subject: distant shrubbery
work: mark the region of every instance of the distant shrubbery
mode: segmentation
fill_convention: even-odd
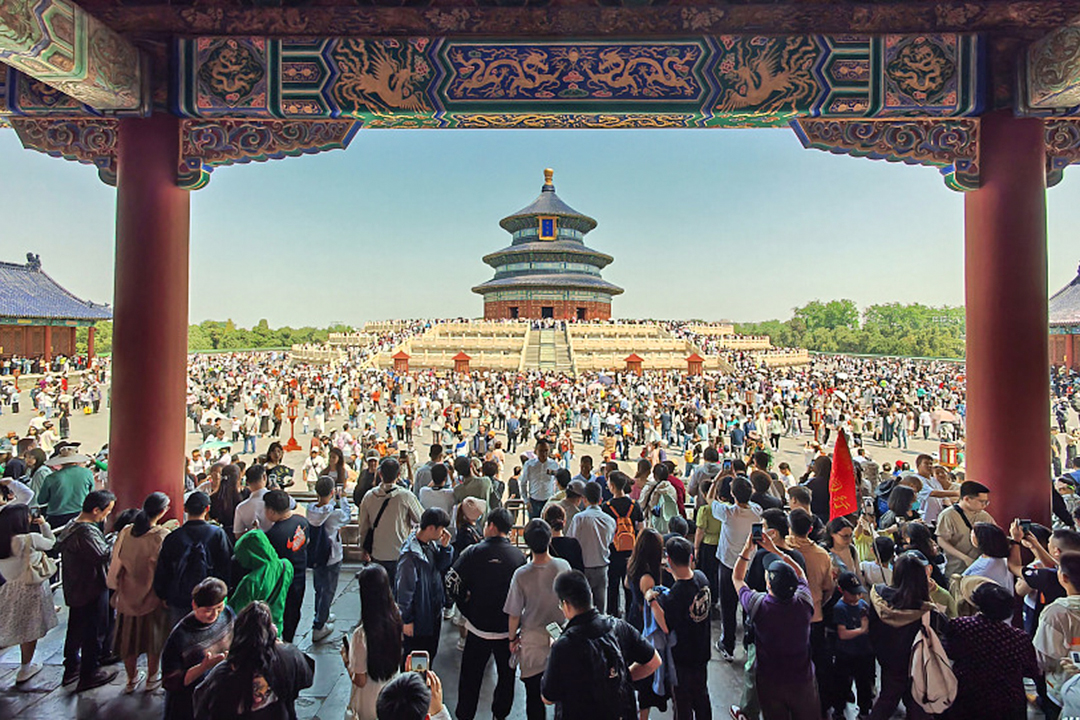
[[[250,329],[240,328],[231,319],[224,321],[207,320],[197,325],[188,326],[188,351],[202,351],[259,348],[273,348],[288,347],[294,344],[326,342],[330,332],[351,332],[352,328],[340,325],[323,328],[308,327],[294,328],[290,327],[270,328],[265,318]],[[112,341],[112,322],[98,322],[95,337],[95,353],[110,354]],[[79,352],[86,352],[87,328],[79,328],[77,338]]]
[[[785,321],[774,320],[735,325],[736,332],[755,335],[769,335],[774,345],[801,347],[820,352],[861,353],[923,357],[964,358],[965,316],[963,307],[933,307],[917,304],[894,303],[868,306],[861,314],[853,300],[845,299],[826,302],[814,301],[795,309],[793,317]]]

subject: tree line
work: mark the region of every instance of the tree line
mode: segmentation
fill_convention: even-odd
[[[315,343],[325,343],[331,332],[352,332],[353,328],[343,325],[335,325],[324,328],[307,326],[298,328],[287,326],[272,329],[264,318],[250,329],[238,327],[232,319],[223,321],[209,320],[188,326],[188,349],[193,352],[200,351],[233,350],[267,348],[287,348],[294,344]],[[109,354],[112,348],[112,322],[98,322],[95,334],[95,354]],[[86,353],[88,328],[79,328],[77,332],[77,352]]]
[[[735,324],[736,333],[769,336],[775,346],[806,347],[811,351],[920,357],[961,358],[965,355],[965,315],[963,307],[934,307],[916,303],[910,304],[892,303],[872,305],[860,312],[854,300],[842,299],[823,302],[816,300],[794,309],[791,319]]]

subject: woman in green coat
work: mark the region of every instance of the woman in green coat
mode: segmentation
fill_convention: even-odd
[[[274,624],[279,628],[283,626],[283,616],[287,591],[293,579],[294,571],[292,564],[287,560],[279,558],[264,532],[258,529],[253,529],[244,534],[237,542],[234,549],[234,559],[246,571],[228,600],[228,605],[238,614],[252,602],[261,601],[269,605]]]

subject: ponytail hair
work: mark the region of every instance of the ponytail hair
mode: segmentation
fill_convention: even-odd
[[[131,534],[135,537],[139,537],[146,534],[150,530],[152,519],[162,514],[168,507],[170,503],[169,497],[165,494],[161,492],[153,492],[145,500],[142,508],[137,514],[132,525],[132,529]]]

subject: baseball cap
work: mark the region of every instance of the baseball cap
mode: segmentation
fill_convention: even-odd
[[[901,554],[912,558],[918,561],[921,565],[925,567],[930,565],[930,562],[922,552],[918,550],[909,550]]]
[[[200,491],[196,491],[187,496],[184,503],[184,509],[187,513],[196,515],[200,514],[210,507],[211,502],[209,496],[205,493]]]
[[[567,486],[566,495],[574,495],[580,497],[584,497],[585,487],[585,483],[580,480],[571,480]]]
[[[838,587],[843,591],[856,595],[861,594],[865,591],[858,578],[855,574],[849,571],[841,572],[837,582]]]
[[[782,560],[777,560],[770,564],[767,573],[771,593],[780,600],[791,600],[798,586],[798,578],[793,568]]]

